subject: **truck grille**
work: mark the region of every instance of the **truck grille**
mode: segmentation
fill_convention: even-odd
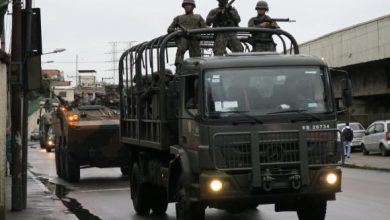
[[[297,165],[301,163],[300,143],[299,138],[299,131],[291,132],[259,132],[253,141],[257,141],[254,150],[258,150],[259,156],[260,166],[270,167],[280,165],[295,164]],[[214,136],[214,147],[211,148],[214,157],[214,161],[217,169],[251,169],[252,165],[252,156],[258,152],[253,152],[251,142],[252,135],[249,133],[226,133],[222,134],[218,134]],[[308,165],[320,165],[334,163],[338,162],[337,158],[336,135],[336,131],[308,131],[304,137],[303,143],[307,150]]]

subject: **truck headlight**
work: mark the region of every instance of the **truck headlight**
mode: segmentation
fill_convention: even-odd
[[[55,143],[51,140],[48,140],[47,144],[50,146],[53,146],[54,144]]]
[[[209,186],[211,190],[211,191],[216,192],[220,192],[223,188],[223,183],[219,180],[212,180],[209,185]]]
[[[338,179],[338,176],[337,175],[333,173],[328,173],[330,174],[327,174],[326,178],[326,182],[331,185],[335,185],[333,184],[337,183]]]

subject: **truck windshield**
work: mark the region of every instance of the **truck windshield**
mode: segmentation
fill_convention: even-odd
[[[212,70],[206,71],[205,76],[205,96],[206,116],[213,116],[224,117],[237,116],[236,112],[244,112],[248,115],[257,116],[272,114],[279,114],[296,112],[319,113],[330,112],[332,108],[332,104],[330,100],[329,86],[328,79],[322,69],[318,67],[274,67],[270,68],[246,68],[234,69]]]

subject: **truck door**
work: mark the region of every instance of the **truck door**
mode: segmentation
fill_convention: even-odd
[[[199,113],[199,109],[198,76],[187,76],[183,77],[182,84],[182,91],[184,91],[181,98],[182,102],[179,120],[180,128],[180,144],[181,144],[190,148],[196,148],[199,144],[199,125],[196,119]]]

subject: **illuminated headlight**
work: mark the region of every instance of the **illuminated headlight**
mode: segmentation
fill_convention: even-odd
[[[55,143],[51,140],[48,140],[47,144],[50,146],[53,146],[54,144]]]
[[[213,180],[211,181],[209,186],[212,191],[215,192],[219,192],[221,191],[223,187],[223,183],[219,180]]]
[[[333,184],[337,183],[338,179],[337,175],[333,173],[329,173],[326,177],[326,182],[331,185],[335,185]]]

